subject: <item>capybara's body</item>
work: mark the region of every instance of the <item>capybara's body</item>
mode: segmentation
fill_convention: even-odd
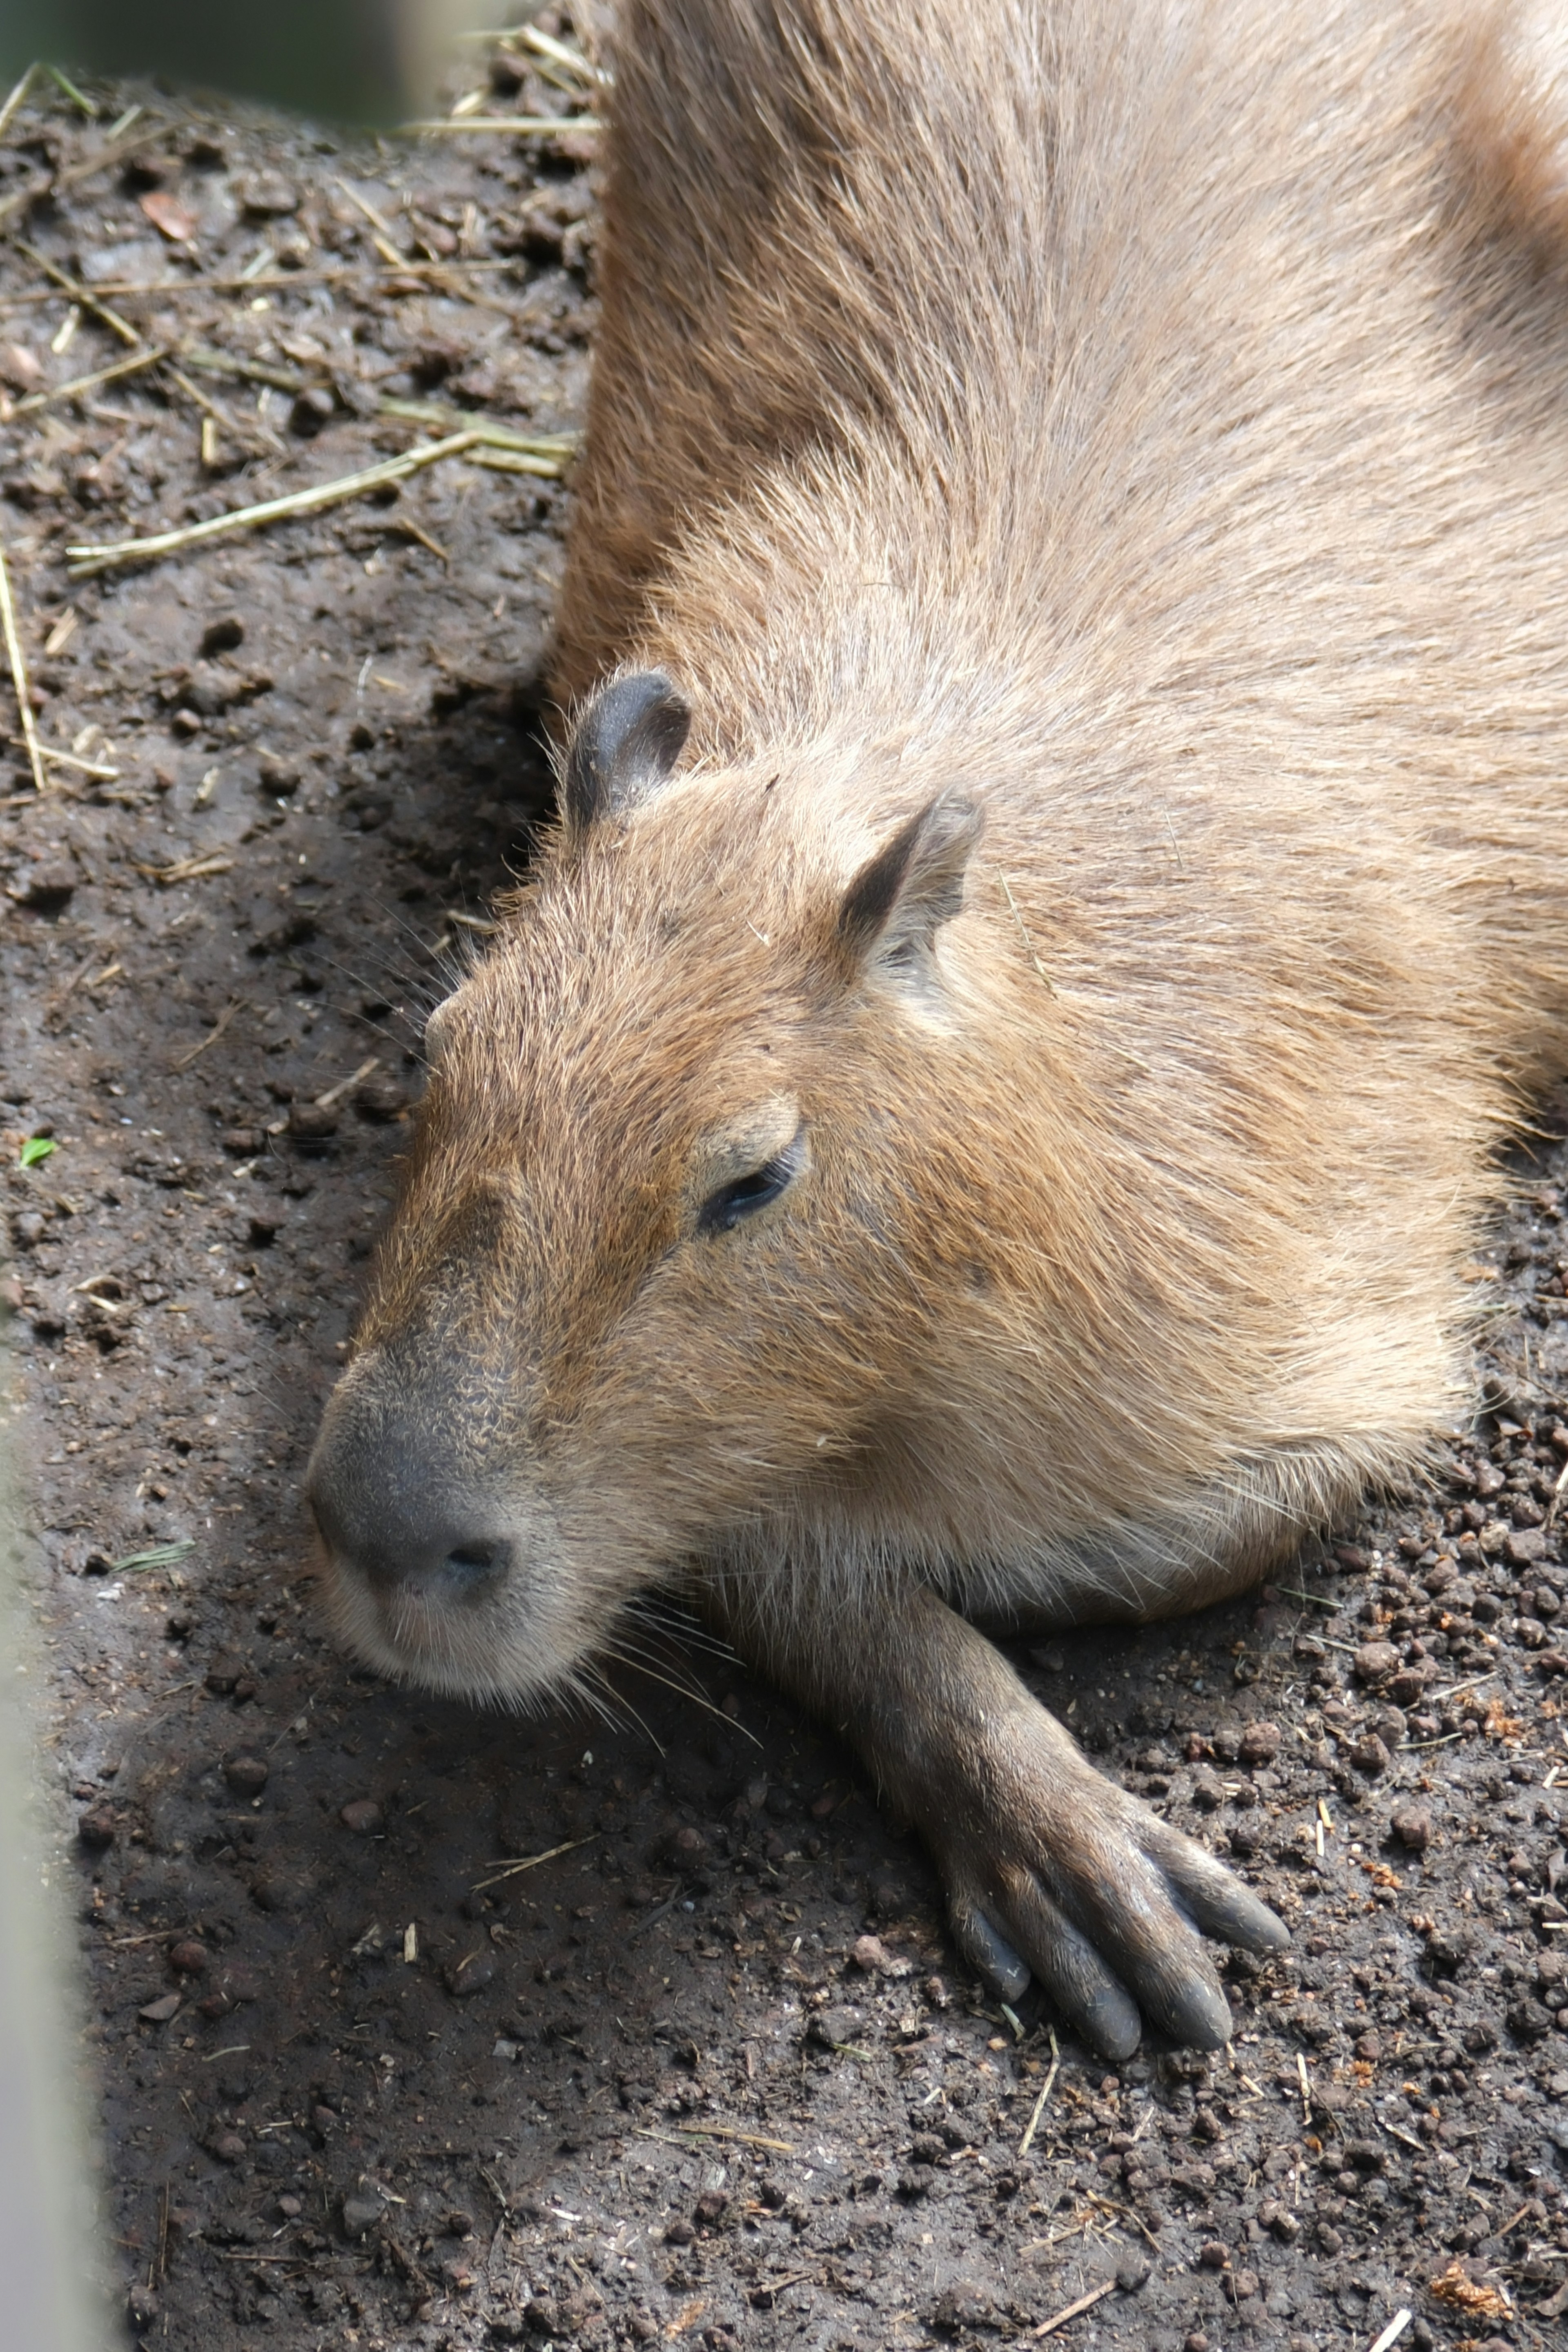
[[[966,1948],[1005,1985],[1031,1965],[1107,2050],[1137,2038],[1128,1989],[1171,2030],[1213,2040],[1226,2010],[1193,1926],[1264,1946],[1283,1931],[1225,1872],[1099,1780],[963,1616],[1140,1618],[1233,1591],[1376,1481],[1414,1465],[1466,1383],[1464,1261],[1492,1193],[1495,1140],[1563,1051],[1568,995],[1568,279],[1556,64],[1530,13],[1354,0],[1073,5],[1062,0],[625,0],[616,43],[603,326],[559,641],[560,695],[577,709],[563,822],[489,955],[442,1010],[409,1182],[311,1475],[339,1615],[352,1641],[389,1668],[473,1691],[528,1691],[571,1676],[638,1586],[684,1577],[739,1646],[845,1727],[934,1845]]]

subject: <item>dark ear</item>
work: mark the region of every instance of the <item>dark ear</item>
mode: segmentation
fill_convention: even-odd
[[[691,716],[689,706],[663,672],[644,670],[617,677],[600,689],[585,706],[572,734],[564,778],[564,801],[571,823],[582,828],[598,816],[624,810],[657,789],[669,776],[688,735]]]
[[[937,929],[961,910],[966,865],[983,827],[983,813],[976,803],[952,791],[943,791],[907,821],[867,864],[847,887],[837,921],[841,939],[859,959],[916,968],[930,955]]]

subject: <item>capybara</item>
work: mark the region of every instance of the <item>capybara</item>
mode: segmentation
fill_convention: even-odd
[[[614,40],[602,326],[560,627],[561,814],[491,944],[429,1023],[430,1079],[398,1206],[309,1475],[331,1609],[348,1643],[386,1672],[484,1698],[570,1687],[639,1588],[679,1582],[741,1654],[821,1712],[930,1843],[962,1949],[1006,1994],[1035,1975],[1100,2050],[1126,2054],[1141,2025],[1215,2045],[1229,2018],[1205,1937],[1268,1951],[1286,1930],[1225,1868],[1098,1775],[978,1628],[1147,1620],[1234,1594],[1376,1485],[1416,1473],[1468,1380],[1464,1263],[1498,1191],[1494,1148],[1562,1054],[1568,976],[1568,102],[1543,11],[1329,0],[624,0]]]

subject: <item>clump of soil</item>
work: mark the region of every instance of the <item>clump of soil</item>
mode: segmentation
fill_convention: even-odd
[[[489,1717],[376,1685],[325,1646],[313,1619],[299,1478],[420,1087],[419,1025],[550,799],[533,701],[563,522],[559,483],[444,463],[398,494],[76,584],[62,549],[178,523],[376,461],[432,431],[376,404],[426,401],[544,433],[581,420],[594,215],[582,135],[365,147],[145,92],[99,92],[95,124],[46,88],[10,127],[0,194],[23,194],[0,251],[0,510],[54,790],[37,797],[20,757],[0,792],[5,1017],[0,1050],[13,1411],[31,1454],[62,1832],[89,1972],[106,2196],[132,2336],[171,2351],[500,2345],[993,2346],[1081,2303],[1068,2345],[1364,2347],[1405,2306],[1410,2346],[1554,2343],[1568,2303],[1568,1312],[1562,1144],[1519,1161],[1512,1210],[1478,1277],[1498,1300],[1487,1409],[1432,1495],[1375,1518],[1249,1601],[1137,1635],[1065,1635],[1018,1660],[1103,1766],[1240,1867],[1294,1929],[1279,1961],[1228,1960],[1237,2040],[1216,2059],[1152,2044],[1111,2074],[1029,1998],[1011,2014],[984,1998],[945,1943],[931,1875],[826,1737],[655,1613],[619,1718]],[[28,411],[24,399],[154,346],[216,351],[250,373],[149,367]],[[510,51],[485,68],[488,110],[574,112],[582,101]],[[98,169],[114,118],[143,110]]]

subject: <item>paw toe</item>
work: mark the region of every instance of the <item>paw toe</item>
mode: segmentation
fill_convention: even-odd
[[[1230,2040],[1233,2029],[1229,2006],[1217,1986],[1194,1979],[1165,1993],[1151,2009],[1164,2031],[1178,2043],[1204,2050],[1223,2048]]]
[[[1119,1984],[1107,1982],[1085,2002],[1077,2020],[1087,2039],[1104,2057],[1118,2061],[1130,2057],[1141,2043],[1142,2025],[1138,2008]]]
[[[1004,2000],[1016,2001],[1030,1982],[1030,1968],[981,1910],[972,1904],[954,1897],[950,1913],[953,1936],[965,1958]]]

